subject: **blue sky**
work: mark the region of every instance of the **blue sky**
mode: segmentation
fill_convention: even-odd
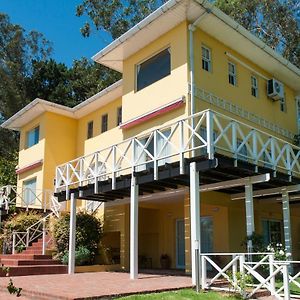
[[[52,42],[53,48],[53,52],[52,57],[59,62],[63,62],[70,66],[73,60],[81,58],[83,56],[90,58],[97,52],[110,42],[109,36],[98,33],[94,33],[88,38],[83,38],[80,32],[80,28],[86,20],[82,17],[75,17],[76,5],[81,3],[81,0],[0,0],[0,12],[8,14],[12,23],[19,24],[26,30],[35,30],[43,33],[48,40]]]

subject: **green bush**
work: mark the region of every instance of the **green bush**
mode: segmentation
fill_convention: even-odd
[[[83,247],[90,251],[89,255],[90,255],[89,263],[93,263],[97,252],[98,246],[102,236],[102,225],[100,220],[94,216],[83,212],[77,214],[76,221],[76,251]],[[53,230],[53,237],[54,237],[58,253],[57,258],[63,261],[63,258],[68,251],[69,239],[69,234],[70,214],[60,217],[54,225]]]
[[[85,247],[81,246],[75,252],[75,265],[78,266],[86,265],[90,263],[91,258],[91,254],[90,250]],[[62,259],[62,263],[66,265],[68,264],[69,254],[69,252],[67,252],[63,255]]]
[[[34,212],[30,211],[32,212],[21,212],[17,214],[15,214],[9,217],[8,220],[3,223],[3,225],[0,236],[1,246],[0,244],[1,249],[3,246],[3,242],[6,241],[6,246],[8,251],[11,251],[12,243],[12,232],[15,231],[22,232],[26,232],[27,228],[39,221],[42,217],[42,215],[38,213]]]

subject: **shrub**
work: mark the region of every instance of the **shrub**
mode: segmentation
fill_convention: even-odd
[[[83,212],[77,213],[76,222],[76,250],[78,250],[82,247],[86,248],[89,252],[90,258],[88,263],[93,263],[95,256],[97,252],[98,246],[102,236],[102,228],[100,220],[94,216]],[[68,252],[69,237],[69,233],[70,215],[68,214],[63,216],[54,224],[53,233],[58,253],[57,258],[63,260],[64,255]],[[83,253],[84,251],[79,252]]]
[[[8,251],[11,251],[12,243],[12,233],[13,231],[24,232],[26,231],[28,227],[39,221],[42,217],[42,215],[38,213],[34,212],[30,211],[32,212],[21,212],[17,214],[10,216],[8,220],[3,223],[3,228],[0,237],[1,244],[2,243],[6,240],[6,246]],[[2,249],[3,245],[3,244],[0,246]]]
[[[86,265],[90,263],[91,258],[91,254],[90,250],[85,247],[81,246],[75,252],[75,265],[78,266]],[[69,252],[67,252],[63,255],[62,259],[62,263],[66,265],[68,264],[69,254]]]

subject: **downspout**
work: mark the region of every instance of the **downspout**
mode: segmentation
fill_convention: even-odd
[[[204,13],[198,17],[194,23],[190,24],[189,24],[188,28],[189,32],[189,50],[190,76],[190,115],[194,115],[196,111],[195,102],[195,86],[194,65],[194,32],[196,29],[197,24],[211,11],[207,10]],[[191,122],[191,126],[194,130],[195,126],[195,121],[192,117]],[[191,143],[192,149],[193,149],[195,145],[195,141],[192,137]],[[195,152],[195,150],[192,151],[192,156],[194,156]]]

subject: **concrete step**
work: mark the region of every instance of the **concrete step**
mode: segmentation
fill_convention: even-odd
[[[36,275],[57,274],[66,274],[67,272],[67,266],[61,265],[32,265],[30,266],[13,266],[9,268],[9,276],[21,276]],[[1,270],[0,273],[0,277],[5,277],[6,273],[5,272]]]
[[[13,266],[32,265],[57,265],[61,264],[60,261],[56,260],[48,259],[35,259],[31,260],[25,259],[12,259],[6,258],[8,259],[2,259],[0,263],[6,266]]]
[[[42,254],[42,249],[30,249],[30,248],[21,252],[23,253],[21,254],[39,254],[37,255]]]

